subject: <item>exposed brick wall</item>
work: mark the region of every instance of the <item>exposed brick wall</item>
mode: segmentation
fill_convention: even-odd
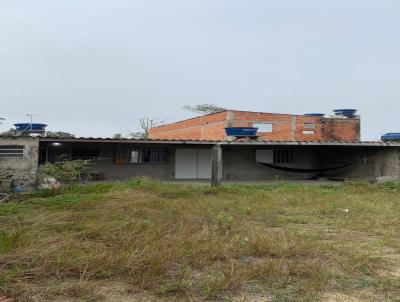
[[[321,118],[316,117],[302,116],[297,116],[296,119],[296,123],[295,140],[302,141],[307,141],[324,140],[323,134],[322,133],[322,129]],[[315,128],[307,128],[306,129],[305,124],[314,124]],[[311,134],[307,134],[308,132],[306,131],[312,131],[315,133]]]
[[[323,140],[346,141],[360,141],[360,120],[357,116],[356,118],[326,118],[322,119],[322,134]]]
[[[224,127],[250,127],[258,123],[272,123],[272,132],[258,132],[260,139],[265,140],[290,141],[315,141],[319,140],[324,141],[334,140],[339,141],[355,141],[360,140],[360,118],[323,118],[310,116],[268,113],[241,111],[226,111],[220,113],[199,117],[157,127],[150,129],[150,138],[171,139],[223,140],[226,136]],[[314,128],[306,128],[305,123],[314,124]]]
[[[227,117],[228,111],[218,113],[199,117],[181,121],[156,127],[150,129],[149,134],[150,138],[155,139],[186,139],[209,140],[220,140],[224,138],[225,134],[224,128],[227,127]]]
[[[291,133],[291,115],[285,114],[277,114],[265,113],[253,112],[233,111],[232,118],[232,127],[250,126],[250,127],[257,123],[272,123],[272,132],[268,133],[259,132],[258,134],[261,139],[270,140],[292,140]]]

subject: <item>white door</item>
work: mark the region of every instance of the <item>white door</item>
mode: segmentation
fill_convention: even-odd
[[[175,179],[206,179],[211,178],[211,150],[203,149],[176,149],[175,158]]]
[[[175,178],[178,179],[193,179],[197,178],[197,150],[195,149],[176,149],[175,158]]]

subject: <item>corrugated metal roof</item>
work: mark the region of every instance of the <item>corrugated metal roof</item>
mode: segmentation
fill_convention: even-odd
[[[201,144],[210,145],[214,144],[229,145],[283,145],[291,146],[296,145],[331,146],[383,146],[400,147],[400,141],[281,141],[273,140],[240,141],[238,140],[234,141],[220,140],[195,140],[189,139],[185,140],[167,139],[133,139],[119,138],[97,137],[77,137],[73,138],[53,137],[38,137],[39,141],[44,142],[77,142],[118,143],[129,143],[160,144],[164,143],[173,144]],[[0,136],[0,138],[17,138],[20,136]]]
[[[61,138],[40,137],[39,140],[45,142],[53,142],[57,141],[72,142],[101,142],[108,143],[106,142],[121,143],[152,143],[189,144],[210,144],[233,145],[305,145],[312,145],[316,146],[320,145],[329,146],[400,146],[400,142],[394,141],[276,141],[267,140],[247,141],[207,140],[194,140],[190,139],[186,140],[164,139],[137,139],[115,138],[89,137]]]
[[[138,139],[116,138],[90,137],[61,138],[51,137],[40,137],[40,141],[44,141],[53,142],[57,141],[72,142],[103,142],[108,143],[106,142],[125,143],[170,143],[183,144],[187,143],[196,144],[212,144],[225,142],[221,140],[217,141],[218,140],[192,140],[190,139],[186,140],[164,139]]]

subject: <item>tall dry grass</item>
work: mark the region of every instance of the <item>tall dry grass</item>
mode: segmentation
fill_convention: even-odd
[[[144,179],[137,179],[124,183],[65,188],[60,192],[40,192],[32,199],[20,204],[9,204],[0,206],[0,293],[14,297],[20,301],[52,301],[58,297],[88,301],[98,301],[102,299],[96,288],[96,281],[114,282],[122,280],[130,291],[146,291],[162,297],[179,297],[190,300],[210,299],[218,300],[239,293],[266,292],[278,301],[316,301],[324,293],[331,291],[351,292],[369,288],[375,297],[396,297],[400,292],[399,282],[388,273],[397,264],[394,258],[386,257],[380,250],[399,251],[398,235],[400,230],[400,198],[395,185],[383,187],[354,183],[338,188],[284,185],[276,186],[236,186],[215,188],[168,185]]]

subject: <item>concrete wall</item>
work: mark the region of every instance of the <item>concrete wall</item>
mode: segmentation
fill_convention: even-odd
[[[93,144],[89,143],[83,144],[76,143],[72,145],[68,143],[57,146],[52,146],[52,144],[43,144],[43,147],[49,147],[49,160],[54,161],[59,156],[64,155],[69,156],[71,147],[78,148],[100,148],[100,158],[90,162],[92,163],[90,171],[91,172],[104,174],[105,178],[109,180],[114,180],[125,179],[140,176],[145,176],[157,179],[166,180],[171,180],[175,178],[175,148],[193,148],[197,149],[202,148],[206,148],[210,149],[210,146],[175,146],[167,144],[148,144],[144,145],[132,144]],[[168,149],[167,163],[126,163],[120,164],[114,163],[114,149],[118,147],[129,148],[147,148]]]
[[[38,138],[28,137],[0,137],[0,145],[13,145],[24,146],[24,153],[23,158],[0,158],[0,182],[2,182],[4,186],[10,181],[15,185],[23,187],[25,189],[30,189],[34,187],[36,180],[36,174],[38,166],[39,140]]]
[[[364,179],[374,181],[384,178],[393,180],[400,179],[400,147],[362,147],[332,147],[328,148],[324,147],[319,150],[320,165],[326,167],[337,165],[341,163],[355,163],[348,167],[326,173],[327,175],[335,177],[354,179]]]
[[[400,177],[400,147],[368,147],[324,146],[248,146],[232,145],[230,146],[222,146],[222,179],[240,180],[303,179],[309,179],[317,175],[331,177],[375,180],[380,177]],[[92,163],[92,172],[103,173],[106,179],[112,180],[129,178],[137,176],[146,176],[158,179],[170,180],[175,178],[175,148],[208,148],[212,146],[202,145],[145,144],[89,143],[74,143],[73,146],[77,148],[87,148],[100,147],[100,158]],[[257,164],[255,160],[256,149],[275,149],[292,148],[294,159],[292,164],[280,164],[287,167],[306,169],[316,169],[337,167],[345,164],[352,163],[352,165],[345,168],[324,172],[299,173],[283,171]],[[164,148],[168,150],[168,159],[166,163],[158,164],[147,163],[131,164],[116,164],[113,160],[113,150],[117,147],[145,147]],[[71,143],[53,147],[48,143],[50,160],[63,153],[69,155]]]
[[[278,179],[308,179],[316,173],[296,173],[283,171],[264,166],[255,162],[255,157],[256,149],[263,149],[263,147],[239,147],[224,147],[222,151],[223,165],[223,179],[241,180],[240,179],[258,180],[267,179],[265,180]],[[292,164],[278,164],[281,166],[308,169],[318,167],[318,162],[313,148],[295,147],[291,147],[293,150],[294,159]],[[275,147],[278,149],[282,149],[282,147]]]
[[[118,147],[106,145],[101,148],[101,159],[93,162],[93,172],[103,173],[106,178],[112,180],[130,178],[140,176],[146,176],[158,179],[173,179],[174,175],[175,151],[168,146],[154,146],[157,148],[164,148],[168,149],[168,156],[167,163],[156,164],[152,163],[119,164],[113,163],[113,148]],[[129,147],[133,148],[136,146],[131,144]],[[124,147],[128,147],[128,146],[121,146]]]

